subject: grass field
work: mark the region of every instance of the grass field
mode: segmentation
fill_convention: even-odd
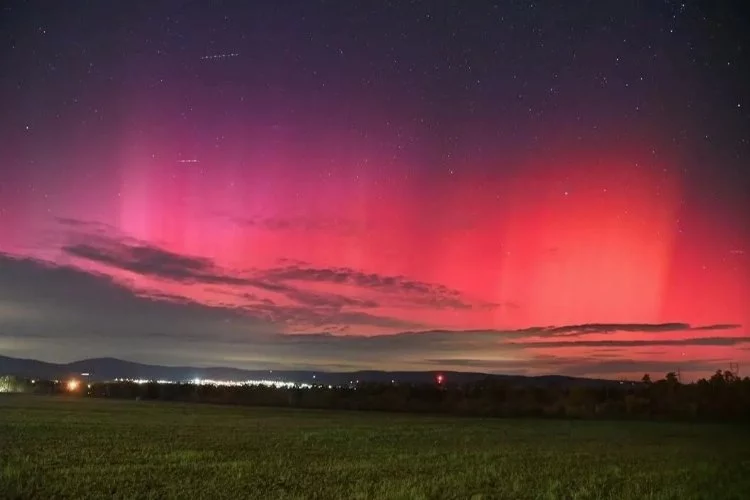
[[[468,419],[380,414],[226,407],[148,402],[0,396],[0,498],[207,498],[345,498],[506,498],[513,499],[536,498],[748,498],[750,487],[750,441],[748,431],[730,426],[651,423]]]

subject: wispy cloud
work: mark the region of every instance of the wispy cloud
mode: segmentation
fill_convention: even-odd
[[[123,241],[100,237],[90,237],[87,242],[63,246],[63,251],[68,255],[123,270],[151,277],[187,283],[242,285],[249,284],[246,279],[229,275],[218,269],[210,259],[182,255],[167,251],[157,247],[140,242],[131,243]]]
[[[624,332],[674,332],[692,330],[704,330],[702,331],[736,329],[741,325],[731,324],[722,324],[698,326],[692,326],[686,323],[656,323],[652,324],[636,323],[592,323],[585,324],[544,327],[537,327],[536,333],[557,336],[578,336],[599,333]]]
[[[403,276],[392,276],[366,272],[346,267],[338,267],[324,268],[301,265],[290,265],[260,271],[259,275],[265,282],[274,283],[292,282],[299,283],[321,283],[351,286],[400,297],[426,307],[459,309],[488,308],[497,307],[496,304],[468,300],[461,292],[442,285],[413,280]]]
[[[738,329],[743,325],[735,324],[711,324],[713,325],[708,325],[692,327],[691,329],[697,331],[704,330],[708,330],[710,331],[715,330],[727,330]]]
[[[529,348],[551,348],[576,347],[613,347],[668,346],[732,346],[744,344],[750,344],[750,338],[738,337],[700,337],[698,338],[676,339],[660,339],[614,340],[586,340],[564,341],[549,341],[515,342],[512,344]]]
[[[60,224],[77,229],[69,235],[69,242],[62,247],[63,253],[81,260],[161,280],[166,280],[185,284],[222,285],[251,288],[270,293],[283,295],[288,300],[301,306],[346,309],[372,309],[385,305],[393,307],[417,307],[435,309],[480,309],[495,308],[499,305],[467,298],[460,292],[441,285],[414,280],[403,276],[388,276],[345,267],[331,268],[314,267],[302,262],[284,262],[282,266],[268,269],[225,270],[208,258],[178,254],[149,243],[109,232],[85,233],[90,224],[73,220],[61,220]],[[310,285],[348,286],[346,293],[324,292],[309,289]],[[359,289],[362,296],[352,296],[352,288]]]

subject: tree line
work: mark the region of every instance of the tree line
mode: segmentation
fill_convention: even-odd
[[[542,385],[516,384],[491,377],[477,382],[459,385],[380,383],[365,383],[342,387],[316,386],[309,388],[279,388],[263,386],[215,386],[211,385],[116,382],[82,384],[73,390],[66,382],[32,381],[0,376],[0,391],[45,394],[64,394],[83,397],[150,400],[317,409],[358,410],[424,413],[442,413],[456,415],[492,417],[604,418],[739,421],[750,421],[750,377],[741,378],[728,371],[717,371],[712,377],[687,384],[681,383],[675,373],[668,373],[663,379],[653,381],[648,374],[639,382],[627,382],[596,386],[567,385],[563,383]]]

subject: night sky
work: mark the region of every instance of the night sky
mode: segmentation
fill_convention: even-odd
[[[56,361],[108,355],[140,362],[266,368],[457,370],[620,377],[672,371],[702,375],[750,360],[750,70],[747,1],[410,1],[68,1],[63,2],[5,1],[0,12],[0,354]]]

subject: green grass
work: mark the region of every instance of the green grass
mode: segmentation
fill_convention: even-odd
[[[515,498],[676,498],[747,498],[750,491],[750,440],[748,431],[734,426],[620,422],[460,419],[441,417],[229,407],[148,402],[5,396],[0,398],[0,498],[192,498],[274,498],[362,499],[367,498]]]

